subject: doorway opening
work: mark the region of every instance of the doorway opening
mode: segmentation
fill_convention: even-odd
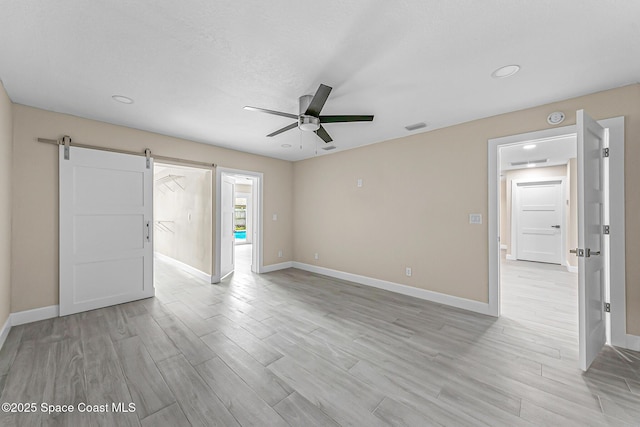
[[[499,147],[500,201],[500,299],[502,316],[544,334],[552,335],[569,347],[577,347],[578,335],[578,268],[576,258],[567,256],[569,248],[577,248],[577,193],[576,160],[577,154],[576,133],[543,139],[527,140]]]
[[[489,200],[488,231],[489,265],[489,312],[496,317],[501,316],[501,250],[506,233],[501,229],[500,194],[502,185],[501,181],[500,148],[519,145],[526,141],[542,141],[577,134],[578,210],[578,246],[566,245],[565,254],[569,258],[578,256],[578,365],[585,371],[606,340],[615,346],[629,348],[632,342],[626,334],[624,178],[624,117],[619,117],[595,121],[582,110],[576,113],[577,125],[554,128],[488,140]],[[610,336],[605,338],[605,317],[610,319]],[[571,266],[555,266],[569,270]]]
[[[154,162],[154,187],[153,191],[154,223],[153,227],[154,239],[154,257],[157,261],[158,269],[162,268],[161,274],[157,274],[157,282],[167,275],[172,275],[172,270],[177,269],[210,283],[212,282],[213,258],[213,214],[212,193],[213,169]]]
[[[261,273],[262,248],[261,244],[262,206],[262,174],[257,172],[217,167],[216,179],[216,247],[214,284],[235,272],[244,274]]]

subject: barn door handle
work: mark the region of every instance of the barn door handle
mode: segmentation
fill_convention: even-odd
[[[551,227],[554,228],[559,229],[562,227],[559,225],[552,225]]]

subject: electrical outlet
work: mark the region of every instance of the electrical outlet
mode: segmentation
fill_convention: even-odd
[[[314,259],[317,260],[319,259],[319,254],[317,253],[314,254]]]
[[[280,250],[278,252],[278,257],[281,258],[283,257],[283,252],[284,251]]]
[[[363,180],[361,179],[357,179],[357,187],[362,187],[363,185]]]
[[[274,213],[272,217],[273,221],[277,221],[278,218],[276,213]]]
[[[410,267],[406,267],[405,272],[405,273],[407,277],[411,277],[412,275],[412,268]]]

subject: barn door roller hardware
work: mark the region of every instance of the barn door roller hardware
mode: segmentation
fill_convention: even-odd
[[[70,151],[70,147],[74,147],[85,148],[118,153],[140,156],[144,156],[146,159],[148,169],[151,163],[150,161],[152,157],[155,159],[169,162],[193,165],[208,168],[215,168],[217,164],[190,160],[164,156],[152,155],[151,151],[148,147],[142,152],[130,151],[112,148],[77,143],[73,142],[70,136],[66,135],[58,139],[37,138],[38,142],[64,146],[64,159],[69,161]]]

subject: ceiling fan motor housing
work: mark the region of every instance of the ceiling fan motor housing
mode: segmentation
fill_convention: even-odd
[[[320,121],[318,117],[311,116],[305,114],[313,98],[313,95],[304,95],[299,98],[299,113],[298,126],[300,130],[307,131],[315,131],[319,129],[320,125]]]

